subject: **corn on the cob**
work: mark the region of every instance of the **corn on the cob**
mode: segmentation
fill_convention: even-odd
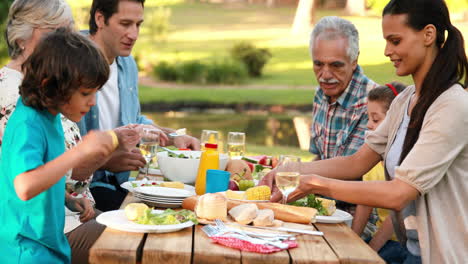
[[[258,187],[254,187],[247,189],[245,193],[247,200],[269,200],[271,195],[271,189],[267,186],[256,186]]]

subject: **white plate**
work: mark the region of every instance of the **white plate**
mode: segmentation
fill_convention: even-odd
[[[317,215],[316,218],[316,222],[321,223],[335,223],[348,222],[352,220],[353,218],[353,216],[345,211],[344,211],[337,209],[333,215],[329,216],[321,216]]]
[[[142,200],[144,200],[156,202],[175,203],[182,204],[183,200],[161,199],[157,197],[151,197],[139,195],[136,192],[134,196],[134,197],[138,198]]]
[[[135,181],[128,181],[121,184],[121,187],[129,191],[130,192],[134,192],[134,187],[133,189],[132,183],[138,184],[136,185],[139,187],[153,187],[151,186],[139,186],[142,184],[147,184],[145,183],[151,184],[154,182],[154,183],[159,184],[163,182],[164,181],[153,181],[144,179],[143,180]],[[190,185],[184,184],[184,189],[191,192],[195,193],[195,187]],[[160,187],[163,188],[169,188],[167,187]],[[170,188],[171,190],[175,188]]]
[[[141,200],[142,202],[146,204],[150,207],[163,208],[180,208],[182,205],[182,203],[175,203],[177,204],[162,202],[155,202],[151,201]]]
[[[151,196],[164,197],[185,198],[189,197],[190,196],[195,195],[195,191],[191,191],[183,189],[179,189],[162,187],[146,186],[148,187],[138,187],[134,188],[134,192],[137,192],[141,194],[145,194]]]
[[[237,199],[227,198],[230,200],[236,201],[251,202],[269,202],[269,200],[251,200]],[[233,192],[240,193],[245,193],[245,191],[235,191]],[[222,194],[226,196],[225,192],[221,192]]]
[[[177,231],[185,228],[194,225],[194,223],[190,221],[181,224],[173,225],[146,225],[138,224],[129,220],[126,216],[124,210],[116,210],[112,211],[108,211],[100,214],[96,219],[96,221],[111,228],[123,231],[131,232],[148,233],[164,233]],[[153,210],[153,213],[162,213],[164,210]]]

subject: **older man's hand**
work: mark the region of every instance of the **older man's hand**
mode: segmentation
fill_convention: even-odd
[[[145,166],[146,162],[139,149],[138,148],[134,148],[129,151],[121,150],[117,150],[113,153],[111,158],[104,164],[103,169],[116,173],[126,171],[133,171]]]
[[[196,138],[188,135],[184,135],[182,136],[178,136],[174,138],[174,145],[178,148],[188,148],[194,150],[200,150],[200,141]]]

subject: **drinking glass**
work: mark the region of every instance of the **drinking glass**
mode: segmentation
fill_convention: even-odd
[[[145,178],[148,179],[148,175],[149,167],[150,165],[157,153],[159,144],[159,134],[157,134],[161,131],[157,129],[147,128],[143,128],[141,132],[141,136],[139,148],[141,153],[145,159],[146,161],[146,171]]]
[[[281,155],[279,161],[278,165],[276,169],[275,181],[277,186],[283,195],[282,202],[284,205],[287,201],[288,195],[291,193],[299,186],[301,161],[299,157],[288,155]]]
[[[219,144],[219,133],[218,131],[210,130],[202,130],[201,139],[200,137],[201,146],[201,150],[205,150],[205,146],[204,148],[205,143]]]
[[[227,141],[227,145],[229,157],[232,159],[241,159],[243,156],[245,152],[245,133],[241,132],[229,132],[228,134]]]

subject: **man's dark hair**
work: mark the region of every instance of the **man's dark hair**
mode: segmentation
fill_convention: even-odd
[[[89,32],[92,36],[93,35],[97,32],[97,25],[95,20],[95,16],[96,12],[99,12],[103,14],[105,21],[106,25],[107,24],[110,17],[114,14],[118,12],[118,7],[120,2],[123,1],[128,1],[141,3],[144,8],[144,4],[145,0],[93,0],[93,2],[90,10],[89,27]]]
[[[90,40],[86,37],[78,33],[65,28],[59,28],[59,29],[46,35],[40,42],[33,52],[22,66],[22,70],[25,74],[23,81],[19,88],[22,99],[24,104],[39,110],[55,107],[68,103],[71,97],[80,87],[91,88],[100,88],[105,84],[108,79],[110,70],[109,65],[104,56],[97,46]]]

